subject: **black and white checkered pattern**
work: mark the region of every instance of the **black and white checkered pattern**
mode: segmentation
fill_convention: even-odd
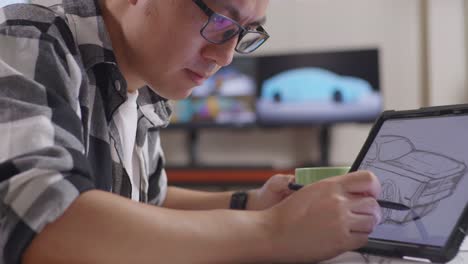
[[[98,189],[112,192],[131,198],[130,179],[121,161],[123,153],[113,116],[117,109],[126,99],[126,83],[118,68],[107,32],[96,0],[37,0],[30,4],[16,4],[0,9],[0,264],[19,263],[21,255],[34,237],[49,223],[57,219],[82,192],[93,189]],[[167,179],[163,168],[164,160],[160,142],[159,129],[167,125],[171,111],[168,102],[156,94],[147,86],[139,90],[138,107],[138,124],[136,142],[136,152],[140,160],[140,167],[143,177],[140,187],[141,202],[160,205],[165,198]]]

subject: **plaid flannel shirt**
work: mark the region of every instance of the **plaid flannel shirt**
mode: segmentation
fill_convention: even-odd
[[[113,118],[114,114],[127,97],[126,83],[118,68],[97,0],[37,0],[30,4],[15,4],[0,9],[0,264],[20,263],[21,255],[36,235],[49,223],[57,219],[80,194],[88,190],[98,189],[119,194],[131,198],[131,181],[121,161],[123,153],[119,135]],[[167,101],[156,94],[148,87],[139,89],[138,106],[138,122],[135,149],[140,161],[139,165],[141,172],[140,196],[141,202],[159,205],[164,201],[167,188],[167,179],[164,169],[164,158],[160,142],[159,129],[168,125],[171,110]]]

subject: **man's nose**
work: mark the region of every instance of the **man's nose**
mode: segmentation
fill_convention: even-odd
[[[214,62],[221,67],[227,66],[227,65],[231,64],[235,52],[235,48],[237,44],[238,38],[234,37],[227,42],[222,44],[215,44],[209,43],[205,48],[202,55],[206,58]]]

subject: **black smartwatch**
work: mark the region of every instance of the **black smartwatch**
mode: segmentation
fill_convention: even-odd
[[[234,193],[233,193],[231,197],[230,205],[230,209],[245,210],[247,205],[248,197],[248,193],[245,191],[238,191]]]

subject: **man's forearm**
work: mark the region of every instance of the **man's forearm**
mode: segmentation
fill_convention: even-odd
[[[223,209],[228,209],[229,207],[231,196],[233,192],[210,192],[196,191],[190,190],[174,187],[168,187],[166,199],[163,205],[164,207],[168,208],[186,210],[200,210]]]
[[[160,208],[134,202],[108,193],[97,191],[90,191],[80,196],[57,222],[48,225],[33,241],[23,256],[23,263],[103,263],[204,263],[237,263],[266,261],[265,257],[271,256],[271,242],[267,231],[270,227],[265,222],[267,212],[253,212],[222,210],[210,211],[180,211]]]

